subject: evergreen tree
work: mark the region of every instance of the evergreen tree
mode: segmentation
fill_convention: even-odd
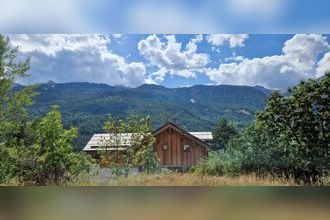
[[[225,150],[230,139],[234,137],[234,136],[238,134],[237,130],[235,128],[227,119],[223,118],[222,118],[216,126],[212,133],[213,133],[213,139],[214,139],[213,143],[212,150],[218,151],[219,150]]]
[[[23,88],[25,89],[18,90],[14,88],[14,82],[19,77],[26,77],[30,66],[30,62],[29,59],[20,62],[17,57],[18,55],[18,48],[12,48],[8,39],[0,35],[0,169],[0,183],[8,180],[20,172],[20,161],[27,147],[31,146],[31,142],[33,139],[30,131],[31,129],[32,122],[29,121],[28,114],[26,107],[32,104],[32,97],[36,94],[34,85]]]

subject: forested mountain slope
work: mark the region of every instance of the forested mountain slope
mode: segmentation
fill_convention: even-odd
[[[102,125],[108,114],[117,118],[124,117],[130,114],[149,115],[152,117],[153,127],[158,127],[168,119],[191,131],[204,130],[211,130],[220,117],[225,117],[235,122],[239,128],[253,120],[255,111],[263,108],[265,99],[268,94],[268,90],[258,87],[222,85],[216,86],[212,86],[198,85],[190,87],[178,88],[167,88],[156,85],[145,85],[135,88],[131,88],[116,86],[111,86],[104,84],[82,83],[68,83],[58,84],[51,82],[44,84],[39,84],[38,89],[39,95],[34,98],[35,104],[29,109],[32,117],[43,115],[49,110],[51,105],[59,105],[65,122],[65,126],[74,125],[79,128],[80,139],[76,141],[76,146],[79,150],[84,146],[93,133],[102,132]]]

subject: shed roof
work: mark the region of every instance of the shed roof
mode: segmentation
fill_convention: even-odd
[[[94,134],[83,150],[86,151],[93,151],[97,148],[100,148],[110,146],[115,146],[117,147],[112,147],[104,148],[104,150],[126,150],[129,145],[130,147],[133,134],[134,133],[120,133],[116,134],[110,133],[107,133],[103,134]]]
[[[212,132],[189,132],[189,133],[198,138],[201,140],[205,141],[209,141],[213,140]]]
[[[84,148],[83,151],[95,151],[98,147],[98,151],[99,149],[108,150],[126,150],[128,146],[129,147],[131,146],[131,142],[133,137],[134,137],[135,133],[116,133],[118,134],[110,133],[106,133],[102,134],[94,134],[90,140]],[[186,132],[173,123],[169,123],[165,125],[158,129],[153,132],[154,135],[161,131],[161,130],[167,126],[173,126],[178,129],[179,129],[184,132],[198,140],[201,143],[209,141],[213,139],[212,134],[211,132]]]

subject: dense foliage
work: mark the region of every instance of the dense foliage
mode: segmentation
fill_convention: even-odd
[[[88,169],[90,160],[83,154],[78,154],[73,152],[72,142],[77,136],[77,128],[72,128],[66,131],[63,127],[61,114],[58,110],[58,106],[53,106],[52,110],[47,115],[42,118],[38,124],[36,132],[36,140],[34,150],[37,165],[36,170],[36,175],[33,179],[37,185],[55,184],[59,185],[64,183],[74,177],[80,174],[81,171]]]
[[[19,164],[19,155],[26,146],[30,145],[31,138],[30,133],[32,124],[28,120],[28,115],[26,109],[27,106],[32,104],[32,96],[35,95],[34,87],[26,87],[19,91],[13,92],[11,89],[15,79],[18,77],[25,77],[30,64],[29,60],[20,62],[16,59],[18,52],[17,48],[11,48],[10,46],[9,39],[0,35],[0,183],[8,180],[19,172],[18,166]]]
[[[141,118],[136,115],[133,115],[121,120],[116,120],[112,117],[110,115],[104,125],[104,131],[112,137],[101,144],[104,148],[100,148],[101,158],[101,166],[109,167],[116,171],[123,171],[122,173],[118,172],[117,174],[128,174],[128,169],[132,167],[138,167],[143,171],[149,173],[155,172],[160,168],[158,156],[154,150],[155,139],[151,131],[150,117]],[[124,147],[128,149],[124,151],[119,150],[119,149]],[[123,134],[130,135],[123,137]],[[110,148],[113,150],[106,150]]]
[[[89,164],[86,156],[73,153],[71,142],[76,135],[76,129],[64,130],[62,124],[61,119],[61,115],[57,109],[54,109],[44,117],[30,120],[28,113],[27,107],[33,104],[32,97],[36,95],[35,86],[30,86],[18,89],[18,88],[13,89],[14,84],[16,77],[26,77],[30,64],[29,60],[21,61],[17,59],[18,52],[17,48],[11,48],[9,40],[0,35],[0,183],[11,181],[15,179],[20,184],[36,184],[40,185],[51,184],[62,184],[65,180],[69,180],[83,170],[87,168]]]
[[[238,132],[233,124],[228,121],[228,120],[224,118],[223,117],[215,127],[212,133],[213,135],[213,142],[211,146],[211,149],[214,151],[224,150],[226,149],[229,142],[234,136],[238,134]]]
[[[103,84],[81,83],[72,83],[58,84],[50,82],[46,84],[40,84],[37,89],[40,94],[35,99],[35,104],[29,108],[30,112],[33,117],[42,115],[49,111],[49,106],[54,105],[60,105],[65,127],[75,126],[78,127],[79,137],[75,143],[76,149],[82,149],[94,133],[101,133],[103,124],[107,119],[107,115],[111,114],[116,120],[123,119],[130,115],[137,114],[143,117],[150,115],[152,119],[152,129],[162,126],[165,121],[171,121],[190,131],[211,131],[221,117],[227,118],[233,122],[236,127],[240,129],[254,119],[255,111],[263,109],[267,94],[254,87],[242,86],[229,86],[225,85],[213,86],[197,86],[173,89],[155,85],[145,85],[135,88],[116,87]],[[15,88],[21,88],[18,84]]]
[[[267,100],[265,110],[257,114],[256,121],[239,136],[231,139],[226,154],[219,156],[211,156],[208,161],[203,161],[195,170],[202,173],[215,173],[219,174],[236,172],[236,174],[243,173],[271,174],[277,176],[282,176],[294,178],[297,182],[314,183],[329,175],[330,165],[329,149],[330,145],[330,75],[327,73],[324,77],[318,80],[310,80],[301,83],[289,91],[290,95],[285,97],[275,91]]]

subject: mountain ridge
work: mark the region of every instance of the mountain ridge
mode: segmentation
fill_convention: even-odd
[[[65,126],[78,126],[80,137],[75,146],[77,149],[81,149],[93,133],[102,132],[103,124],[109,114],[116,118],[123,118],[134,113],[143,116],[150,115],[152,118],[152,124],[154,128],[161,126],[165,121],[169,120],[179,124],[184,128],[191,131],[206,130],[211,130],[221,117],[225,117],[232,121],[240,128],[244,127],[253,120],[255,111],[263,109],[267,94],[259,89],[248,86],[214,85],[210,86],[206,85],[197,85],[189,87],[169,88],[163,86],[148,84],[133,88],[121,87],[104,84],[86,83],[75,82],[71,83],[49,83],[39,84],[37,88],[39,95],[34,98],[35,104],[28,108],[32,117],[39,117],[49,111],[51,105],[59,105],[62,113]]]

